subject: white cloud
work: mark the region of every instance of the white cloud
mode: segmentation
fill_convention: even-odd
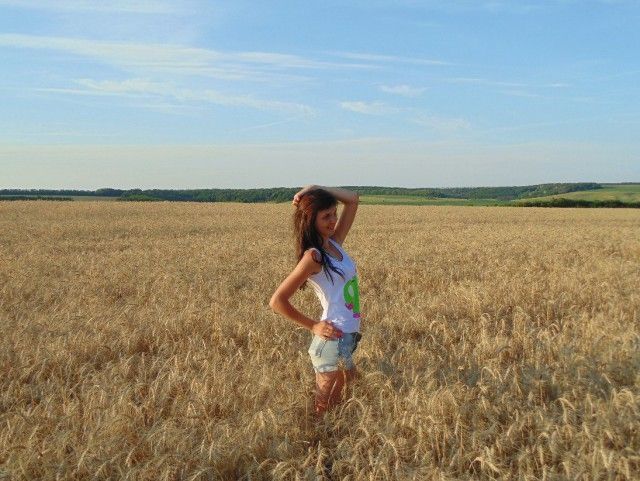
[[[143,79],[130,79],[122,81],[116,81],[108,80],[98,81],[91,79],[79,79],[74,82],[87,88],[91,91],[95,91],[99,93],[116,94],[127,93],[157,95],[169,95],[176,96],[176,89],[168,85]]]
[[[501,88],[500,93],[511,96],[538,98],[543,98],[544,96],[526,89],[565,89],[572,86],[570,84],[559,82],[543,84],[530,84],[518,82],[504,81],[473,77],[457,77],[445,79],[445,82],[457,84],[472,84],[490,87],[496,87]]]
[[[380,86],[380,90],[384,92],[403,96],[408,97],[417,97],[421,95],[427,88],[421,88],[411,87],[407,85],[400,85],[390,86],[384,85]]]
[[[343,58],[375,62],[405,63],[409,64],[428,65],[455,65],[451,63],[439,60],[427,59],[410,57],[364,53],[346,52],[328,52],[331,54]]]
[[[444,80],[450,83],[466,83],[482,85],[488,86],[509,87],[526,87],[529,85],[522,83],[499,81],[489,79],[470,77],[457,77]]]
[[[270,100],[259,99],[249,95],[241,95],[229,94],[210,89],[197,90],[177,87],[172,84],[152,81],[144,79],[130,79],[122,81],[85,79],[80,79],[73,81],[85,89],[36,89],[42,91],[78,95],[106,95],[130,97],[160,97],[169,98],[181,102],[206,102],[217,105],[236,107],[244,107],[262,110],[270,110],[310,115],[313,110],[308,106],[303,104]]]
[[[172,2],[161,0],[110,0],[106,1],[76,0],[0,0],[0,6],[5,6],[29,9],[52,10],[57,10],[75,12],[100,12],[111,13],[115,12],[130,13],[157,14],[175,14],[182,13],[183,9],[179,8],[176,2]]]
[[[210,49],[171,44],[164,44],[100,41],[87,39],[63,37],[50,37],[16,34],[0,34],[0,46],[19,48],[62,51],[85,57],[127,70],[169,73],[176,75],[200,75],[232,80],[243,80],[258,81],[303,78],[290,75],[289,70],[336,69],[365,69],[374,67],[360,63],[341,63],[317,61],[294,55],[269,52],[226,52]]]
[[[398,110],[381,102],[348,101],[340,102],[340,107],[346,110],[368,115],[381,115],[395,112]]]
[[[388,8],[390,6],[396,7],[400,6],[418,9],[436,11],[442,11],[451,14],[456,14],[480,11],[498,14],[504,13],[509,14],[520,14],[520,15],[543,10],[566,3],[568,0],[542,0],[530,1],[520,0],[516,1],[512,0],[393,0],[392,2],[388,0],[366,0],[367,7],[375,6]],[[571,1],[584,1],[582,0],[569,0]]]
[[[266,129],[274,126],[287,124],[295,122],[301,120],[308,115],[303,114],[301,115],[297,115],[280,120],[266,123],[259,124],[228,130],[227,133],[232,133],[245,132],[257,130]]]
[[[61,51],[96,59],[112,65],[127,67],[172,68],[178,70],[183,68],[190,69],[201,67],[205,67],[210,63],[222,59],[223,55],[218,52],[205,49],[173,45],[149,44],[126,42],[112,42],[63,37],[50,37],[14,34],[0,34],[0,46]]]

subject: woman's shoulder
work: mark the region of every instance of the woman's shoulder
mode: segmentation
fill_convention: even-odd
[[[312,269],[314,273],[319,273],[322,269],[321,253],[317,248],[311,247],[305,251],[301,260],[303,262],[308,265],[310,269]]]

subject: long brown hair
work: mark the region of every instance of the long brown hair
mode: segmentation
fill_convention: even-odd
[[[330,257],[323,246],[323,240],[316,228],[316,220],[318,212],[333,207],[337,205],[337,199],[330,193],[323,189],[314,189],[305,193],[298,203],[297,208],[293,216],[293,220],[296,255],[297,261],[300,261],[307,249],[314,247],[321,253],[321,263],[326,276],[333,282],[333,277],[330,271],[337,273],[344,279],[344,274],[342,270],[334,266]],[[307,284],[306,280],[300,288],[305,288]]]

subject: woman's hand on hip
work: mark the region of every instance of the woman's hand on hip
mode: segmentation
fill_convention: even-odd
[[[331,340],[340,338],[343,334],[341,330],[332,325],[331,321],[322,320],[316,323],[311,329],[314,334],[324,339]]]

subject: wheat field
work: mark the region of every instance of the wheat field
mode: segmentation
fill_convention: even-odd
[[[640,294],[640,211],[629,209],[531,209],[503,207],[361,206],[345,247],[358,264],[362,302],[362,339],[355,358],[360,374],[348,399],[318,424],[311,417],[313,373],[306,351],[312,335],[268,309],[269,296],[294,265],[291,228],[292,205],[32,201],[0,203],[0,480],[109,480],[388,480],[514,479],[519,480],[628,480],[640,478]],[[294,296],[291,303],[314,318],[322,311],[310,288]]]

